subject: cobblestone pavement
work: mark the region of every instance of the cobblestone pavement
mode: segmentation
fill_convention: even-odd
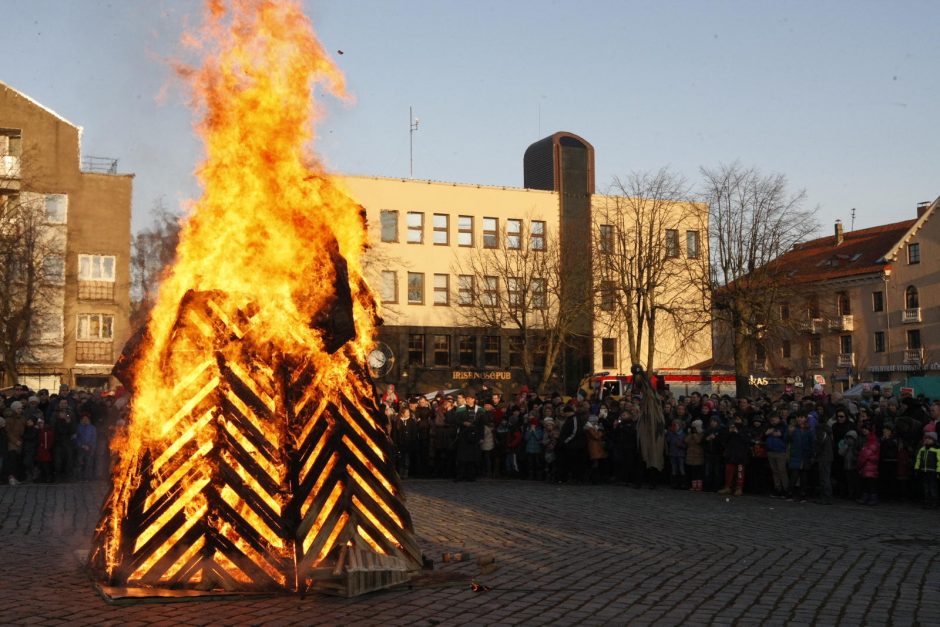
[[[940,514],[906,505],[861,506],[845,503],[829,506],[790,503],[754,496],[731,498],[666,490],[642,491],[619,486],[560,486],[519,481],[462,483],[414,480],[405,482],[409,506],[423,552],[435,561],[435,571],[415,582],[411,588],[346,599],[316,595],[191,602],[109,605],[96,594],[73,552],[88,546],[105,488],[102,483],[0,487],[0,624],[134,625],[295,624],[455,625],[460,624],[707,624],[940,624]],[[495,559],[495,570],[483,573],[476,560],[442,563],[441,554],[458,551]],[[474,592],[471,580],[490,588]]]

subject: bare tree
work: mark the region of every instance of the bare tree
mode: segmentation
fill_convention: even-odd
[[[155,300],[160,282],[164,274],[171,266],[175,258],[181,224],[179,215],[168,210],[162,197],[156,200],[151,211],[153,218],[150,225],[136,234],[133,239],[131,263],[132,282],[131,297],[131,326],[135,327],[144,323]]]
[[[24,191],[0,195],[0,356],[4,377],[8,383],[15,384],[18,380],[21,365],[26,362],[45,361],[39,345],[48,340],[56,342],[61,350],[62,335],[61,302],[61,286],[64,282],[64,230],[51,223],[47,216],[46,195]]]
[[[625,338],[632,364],[642,364],[648,372],[655,368],[655,359],[665,327],[672,333],[672,358],[697,345],[709,323],[708,304],[705,292],[689,286],[701,285],[707,273],[702,266],[708,255],[703,241],[707,228],[707,211],[702,205],[688,201],[692,192],[684,178],[666,168],[653,172],[634,172],[625,179],[615,178],[608,195],[603,197],[601,206],[594,210],[597,273],[595,286],[602,323],[610,327],[611,333]]]
[[[710,206],[711,273],[710,278],[716,321],[730,327],[738,396],[746,396],[748,392],[748,378],[754,341],[762,338],[780,317],[780,305],[788,301],[788,268],[774,262],[779,256],[806,239],[818,229],[814,211],[803,209],[806,198],[805,191],[789,192],[787,178],[781,174],[764,174],[755,168],[745,168],[736,163],[710,168],[702,168],[702,200]]]
[[[472,249],[456,258],[453,269],[458,278],[457,293],[458,314],[462,324],[490,329],[513,329],[509,339],[521,355],[521,366],[528,380],[533,382],[535,369],[542,369],[536,385],[541,393],[547,390],[564,348],[573,336],[577,321],[590,309],[590,299],[574,299],[567,291],[562,298],[563,279],[561,247],[557,234],[548,232],[543,221],[527,219],[520,222],[530,226],[528,231],[509,232],[504,228],[492,245]]]

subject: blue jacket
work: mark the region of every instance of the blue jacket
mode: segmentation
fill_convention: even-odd
[[[782,420],[775,428],[773,425],[768,425],[765,432],[772,429],[777,432],[779,432],[779,436],[773,434],[765,435],[765,450],[769,453],[787,453],[787,443],[788,427]]]
[[[789,448],[788,467],[791,469],[807,469],[813,459],[814,443],[814,438],[813,431],[808,428],[805,431],[797,428],[789,435]]]
[[[97,435],[95,426],[89,423],[90,424],[79,424],[77,430],[76,445],[80,447],[87,446],[91,451],[95,451]]]

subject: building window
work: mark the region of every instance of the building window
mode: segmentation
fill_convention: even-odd
[[[908,330],[906,334],[907,338],[907,348],[911,350],[919,349],[922,347],[921,342],[920,329],[914,329],[912,330]]]
[[[79,271],[78,278],[82,281],[115,281],[115,270],[116,260],[115,256],[107,255],[92,255],[78,254],[79,266]]]
[[[63,255],[57,254],[49,254],[43,257],[42,264],[42,272],[44,281],[50,284],[60,285],[64,284],[65,278],[65,260]]]
[[[424,214],[420,212],[409,212],[407,215],[407,242],[410,244],[419,244],[423,243],[424,225]]]
[[[912,243],[907,246],[908,254],[908,263],[912,265],[920,263],[920,254],[919,243]]]
[[[790,320],[790,308],[788,303],[784,303],[779,306],[780,318],[782,320]]]
[[[837,299],[837,308],[839,315],[851,315],[851,305],[850,300],[848,294],[844,292],[839,292]]]
[[[498,277],[492,276],[484,276],[483,279],[484,283],[481,298],[482,305],[486,307],[496,307],[498,304]]]
[[[381,242],[398,242],[398,220],[399,212],[395,210],[381,210],[380,214]]]
[[[408,272],[408,304],[424,304],[424,273],[416,273]]]
[[[885,353],[885,331],[878,331],[874,333],[874,353]]]
[[[48,223],[61,224],[66,223],[67,219],[68,201],[68,196],[64,194],[49,194],[44,197],[45,218]]]
[[[512,368],[519,368],[523,367],[524,349],[524,344],[522,338],[518,336],[511,336],[509,339],[509,366]]]
[[[465,306],[469,306],[473,304],[474,292],[474,276],[470,275],[458,275],[458,305]]]
[[[764,344],[760,342],[755,344],[755,357],[758,364],[763,365],[766,361],[767,356],[766,352],[766,348]]]
[[[542,278],[532,278],[532,293],[531,304],[534,309],[545,309],[547,306],[547,294],[546,279]]]
[[[498,222],[498,218],[491,218],[483,217],[483,247],[493,249],[498,247],[499,243]]]
[[[113,324],[114,316],[105,314],[80,314],[78,317],[77,331],[76,336],[78,340],[109,340],[113,339]]]
[[[599,250],[603,253],[609,253],[613,251],[613,226],[608,224],[603,224],[599,226]]]
[[[433,214],[433,245],[449,245],[449,216],[446,214]]]
[[[458,362],[460,366],[475,367],[476,365],[476,336],[460,336],[458,346]]]
[[[820,318],[819,300],[817,295],[813,295],[808,297],[806,301],[807,314],[810,319],[816,319]]]
[[[919,308],[919,296],[918,291],[916,287],[911,285],[906,288],[905,295],[906,308],[910,309]]]
[[[489,367],[499,367],[501,364],[501,338],[498,336],[483,336],[483,352],[484,366]]]
[[[506,245],[508,249],[517,250],[521,248],[522,226],[522,220],[516,219],[508,219],[506,225]]]
[[[451,340],[451,336],[447,335],[433,335],[433,365],[436,367],[449,367],[451,364],[450,354]]]
[[[449,305],[449,274],[433,274],[433,301],[434,305]]]
[[[884,296],[882,291],[876,291],[872,293],[872,307],[874,312],[880,312],[884,311]]]
[[[473,247],[473,222],[474,220],[472,216],[458,216],[458,246],[467,247]]]
[[[843,354],[849,354],[853,353],[852,346],[852,335],[841,335],[840,338],[840,352]]]
[[[44,344],[51,343],[61,344],[64,336],[63,333],[64,322],[62,314],[50,313],[40,316],[39,323],[39,341]]]
[[[616,286],[613,281],[606,280],[601,282],[600,307],[601,310],[610,312],[614,310],[615,306]]]
[[[616,338],[602,338],[602,368],[616,368],[616,360],[617,342]]]
[[[814,357],[818,357],[822,355],[821,348],[821,337],[815,336],[810,338],[809,343],[809,356]]]
[[[408,361],[410,365],[424,366],[425,362],[425,336],[420,334],[410,334],[408,337]]]
[[[523,304],[522,280],[516,277],[507,277],[507,304],[512,307],[521,307]]]
[[[687,238],[687,258],[693,259],[698,258],[700,253],[699,246],[699,230],[688,230],[686,234]]]
[[[783,340],[781,348],[782,357],[785,359],[791,359],[791,344],[790,340]]]
[[[678,231],[673,229],[667,229],[665,232],[665,253],[667,258],[674,258],[679,256],[679,250]]]
[[[531,223],[531,249],[535,251],[544,251],[546,248],[546,225],[545,221],[533,220]]]
[[[393,304],[398,302],[398,290],[397,271],[382,271],[381,297],[383,304]]]

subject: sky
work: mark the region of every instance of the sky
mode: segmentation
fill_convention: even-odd
[[[414,178],[521,188],[525,147],[557,130],[575,132],[595,146],[597,190],[606,191],[614,177],[668,166],[695,184],[700,180],[699,168],[734,162],[787,176],[792,190],[804,189],[825,235],[836,218],[857,229],[915,217],[915,204],[940,196],[940,53],[940,2],[782,1],[368,0],[304,1],[319,37],[347,79],[350,101],[325,101],[326,118],[318,123],[315,149],[330,170],[350,174],[408,177],[412,138]],[[134,172],[133,230],[148,226],[156,203],[178,210],[201,192],[193,173],[204,152],[194,132],[185,88],[174,76],[167,61],[182,56],[181,35],[200,20],[203,3],[179,0],[0,0],[5,22],[0,80],[83,128],[82,154],[118,158],[120,172]],[[410,138],[409,107],[421,122]]]

